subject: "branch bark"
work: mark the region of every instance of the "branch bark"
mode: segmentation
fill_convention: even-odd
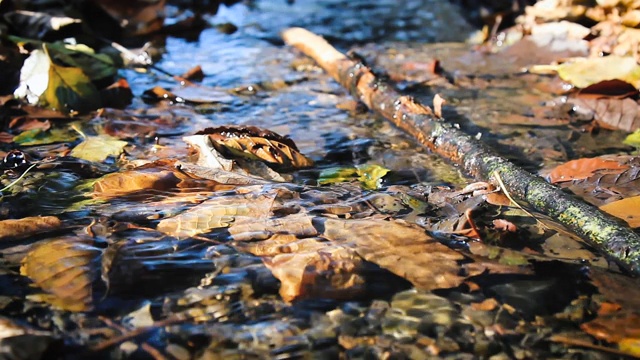
[[[321,37],[301,28],[290,28],[281,33],[286,44],[296,47],[314,60],[330,75],[371,110],[379,114],[415,138],[419,143],[464,169],[468,174],[479,180],[492,182],[498,187],[500,177],[508,193],[517,200],[526,202],[539,212],[555,218],[593,246],[633,274],[640,275],[640,236],[634,232],[623,222],[548,183],[541,178],[518,167],[496,153],[484,144],[436,116],[431,109],[418,103],[408,96],[403,96],[395,90],[393,86],[379,79],[363,64],[340,53]]]

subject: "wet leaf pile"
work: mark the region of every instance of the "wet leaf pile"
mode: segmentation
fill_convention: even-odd
[[[502,13],[518,25],[506,27],[499,12],[492,12],[478,45],[461,43],[472,31],[455,4],[437,1],[342,1],[221,3],[161,1],[68,2],[64,8],[39,1],[0,1],[0,72],[7,81],[0,85],[0,330],[0,355],[9,358],[143,358],[166,359],[265,358],[493,358],[611,358],[640,355],[640,283],[553,220],[532,211],[493,184],[471,181],[384,121],[367,113],[310,61],[281,43],[277,32],[291,25],[303,25],[335,39],[395,82],[402,91],[434,106],[437,112],[519,164],[637,228],[640,224],[637,101],[636,4],[624,1],[573,2],[543,1]],[[458,41],[454,44],[428,44],[424,41]]]

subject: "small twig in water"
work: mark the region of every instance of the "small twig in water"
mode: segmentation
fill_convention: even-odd
[[[20,177],[19,177],[6,186],[4,188],[0,189],[0,193],[4,192],[13,186],[26,176],[27,173],[38,164],[34,163],[21,174]]]

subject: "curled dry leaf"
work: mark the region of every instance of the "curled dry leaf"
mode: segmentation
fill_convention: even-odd
[[[51,216],[35,216],[33,217],[27,217],[20,219],[9,219],[0,221],[0,241],[23,239],[37,234],[56,230],[62,228],[62,222],[57,217]]]
[[[60,238],[41,243],[31,250],[22,261],[20,273],[33,281],[34,285],[42,289],[46,293],[33,298],[49,303],[55,307],[70,311],[89,311],[93,309],[93,292],[92,285],[97,275],[99,267],[97,261],[101,254],[101,250],[91,245],[93,241],[77,238]]]
[[[314,162],[300,153],[296,145],[290,138],[282,136],[271,131],[251,126],[223,126],[225,127],[210,128],[197,132],[196,135],[208,135],[217,151],[226,156],[241,157],[262,161],[271,166],[281,169],[302,168],[312,166]]]

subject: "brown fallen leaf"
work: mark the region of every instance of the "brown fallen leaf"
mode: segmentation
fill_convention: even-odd
[[[623,199],[640,195],[640,158],[629,156],[601,157],[600,158],[606,161],[617,161],[620,165],[608,163],[612,167],[599,170],[594,170],[593,174],[586,178],[576,179],[572,181],[566,181],[558,182],[557,185],[568,190],[581,197],[586,201],[596,206],[601,206],[608,203]]]
[[[152,33],[161,29],[164,22],[164,9],[166,0],[147,1],[141,0],[96,0],[92,2],[100,7],[119,24],[125,31],[125,35],[130,36],[138,36]]]
[[[619,129],[631,132],[640,129],[640,107],[635,100],[628,98],[621,99],[613,98],[589,98],[580,97],[567,100],[567,103],[572,104],[572,108],[574,112],[583,114],[583,116],[590,114],[602,128],[615,130]]]
[[[0,220],[0,241],[24,239],[25,238],[39,234],[59,229],[62,227],[62,223],[56,216],[36,216],[32,217],[27,217],[20,219],[16,219]]]
[[[271,131],[251,126],[223,126],[225,127],[210,128],[197,132],[196,135],[207,135],[211,140],[213,146],[217,151],[226,156],[237,157],[243,157],[262,161],[269,165],[282,169],[301,168],[308,167],[313,165],[313,161],[301,154],[295,144],[290,138],[282,136]]]
[[[99,267],[97,261],[101,254],[101,250],[91,245],[94,241],[75,237],[53,239],[42,243],[32,248],[22,261],[20,273],[33,281],[33,285],[42,289],[45,293],[32,297],[36,300],[43,301],[63,310],[74,311],[91,311],[93,307],[93,290],[92,285],[97,276]]]
[[[586,179],[598,172],[603,174],[608,173],[619,173],[623,170],[628,169],[630,166],[615,160],[599,158],[582,158],[584,159],[573,160],[558,166],[546,175],[549,182],[554,183],[584,179]]]
[[[301,246],[307,250],[288,254],[284,253],[271,257],[263,258],[264,263],[281,282],[280,294],[285,301],[308,298],[352,299],[364,293],[366,289],[364,274],[366,268],[362,259],[354,250],[338,245],[327,246],[326,242],[321,239],[308,238],[300,241],[308,244]],[[317,243],[313,245],[309,243]]]
[[[177,162],[170,160],[161,160],[143,165],[133,169],[117,173],[112,173],[105,176],[98,180],[94,185],[93,196],[107,198],[126,195],[135,195],[139,194],[148,197],[150,191],[160,192],[179,191],[183,189],[208,190],[216,191],[219,190],[229,190],[236,187],[232,183],[233,177],[229,178],[229,183],[223,184],[215,180],[200,177],[181,170],[182,169]],[[245,183],[240,180],[242,185]]]
[[[427,290],[439,288],[448,288],[458,286],[464,281],[465,277],[459,275],[462,266],[457,262],[465,258],[462,254],[452,250],[426,234],[425,230],[419,227],[398,221],[390,221],[370,219],[316,219],[323,226],[322,234],[330,240],[353,249],[366,260],[390,271],[395,274],[408,280],[418,289]]]
[[[236,223],[251,222],[268,217],[271,213],[272,207],[275,200],[275,194],[267,195],[258,195],[251,193],[231,196],[215,197],[191,208],[185,212],[171,218],[161,220],[157,227],[157,230],[176,237],[183,238],[192,236],[208,232],[216,228],[228,227],[232,223]]]

